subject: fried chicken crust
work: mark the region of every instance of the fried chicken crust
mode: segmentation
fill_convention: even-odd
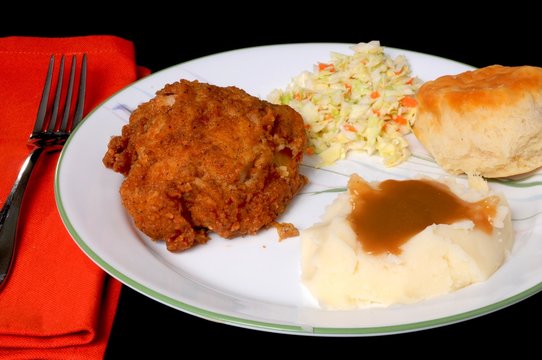
[[[226,238],[255,233],[263,227],[273,222],[308,180],[298,171],[306,144],[306,137],[302,117],[289,106],[272,104],[254,97],[235,87],[220,87],[194,81],[181,80],[167,85],[151,100],[142,104],[132,113],[129,123],[123,127],[121,136],[115,136],[110,141],[103,162],[105,166],[125,175],[120,191],[123,204],[139,229],[154,240],[165,240],[168,251],[181,251],[208,240],[208,232],[213,231]]]

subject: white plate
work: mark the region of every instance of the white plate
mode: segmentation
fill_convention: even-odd
[[[155,300],[188,313],[208,319],[243,327],[276,332],[316,335],[368,335],[403,332],[445,325],[485,314],[522,300],[542,289],[542,248],[541,233],[542,175],[536,174],[524,180],[508,183],[492,182],[490,186],[505,193],[512,207],[517,242],[509,259],[488,281],[465,288],[455,293],[415,304],[347,311],[326,311],[319,308],[300,283],[300,248],[299,237],[278,242],[276,230],[263,231],[255,236],[226,240],[213,235],[211,242],[182,253],[172,254],[167,251],[163,242],[153,242],[137,230],[122,207],[118,190],[124,177],[104,167],[101,161],[111,136],[120,134],[121,127],[128,122],[129,112],[139,104],[149,99],[166,84],[181,79],[196,79],[222,86],[234,85],[264,99],[273,88],[284,88],[293,76],[312,67],[315,63],[329,59],[330,51],[350,53],[349,44],[295,44],[249,48],[206,57],[174,66],[145,78],[114,95],[90,114],[69,139],[61,155],[55,181],[55,192],[59,211],[70,234],[83,251],[102,268],[120,281]],[[287,212],[278,220],[293,223],[300,229],[308,227],[319,220],[326,207],[337,195],[332,190],[345,186],[349,173],[358,172],[368,179],[406,178],[421,174],[436,176],[444,174],[412,138],[414,155],[407,163],[395,168],[384,168],[379,158],[354,155],[332,167],[318,170],[310,166],[310,158],[302,169],[311,181],[289,206]],[[455,74],[472,68],[462,64],[433,56],[397,49],[385,49],[391,56],[405,53],[414,73],[424,81],[445,74]]]

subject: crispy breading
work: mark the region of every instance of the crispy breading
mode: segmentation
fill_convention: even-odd
[[[254,97],[235,87],[220,87],[194,81],[181,80],[158,91],[156,97],[138,107],[131,115],[129,124],[124,126],[121,136],[112,137],[103,160],[105,166],[126,176],[120,190],[123,204],[140,230],[155,240],[164,239],[169,251],[181,251],[208,240],[208,231],[213,231],[226,238],[255,233],[261,228],[271,223],[283,212],[290,201],[307,180],[298,170],[306,143],[306,138],[303,121],[300,115],[288,106],[272,104]]]

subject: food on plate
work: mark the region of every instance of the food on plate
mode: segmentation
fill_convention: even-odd
[[[509,67],[495,65],[455,75],[444,76],[432,81],[426,82],[417,93],[418,109],[413,131],[416,136],[443,169],[453,174],[463,173],[491,178],[512,176],[528,172],[542,166],[542,68],[529,66]]]
[[[181,251],[208,240],[208,232],[212,231],[226,238],[255,233],[263,227],[271,225],[306,182],[298,167],[302,159],[306,141],[303,121],[300,115],[288,106],[272,104],[254,97],[235,87],[220,87],[194,81],[182,80],[160,89],[154,98],[138,107],[131,115],[129,123],[122,128],[122,135],[111,138],[103,161],[105,166],[125,175],[120,191],[123,204],[140,230],[153,239],[164,239],[169,251]]]
[[[302,251],[302,281],[323,307],[331,309],[352,309],[372,305],[388,305],[398,303],[411,303],[455,291],[473,283],[484,281],[499,268],[511,250],[514,240],[510,209],[504,197],[489,190],[466,187],[451,179],[436,180],[427,178],[400,181],[392,179],[370,185],[355,173],[350,179],[347,192],[340,195],[327,209],[320,223],[301,231]]]
[[[393,59],[384,53],[384,49],[377,40],[367,43],[360,43],[350,48],[354,51],[352,55],[332,53],[329,62],[315,64],[313,72],[305,71],[293,79],[285,90],[275,89],[268,97],[271,102],[290,105],[302,115],[306,125],[309,141],[307,152],[319,154],[322,165],[329,165],[344,157],[349,150],[357,150],[382,156],[386,166],[394,166],[407,159],[410,154],[407,141],[402,137],[409,132],[416,109],[415,94],[421,81],[412,76],[405,56],[399,56]]]

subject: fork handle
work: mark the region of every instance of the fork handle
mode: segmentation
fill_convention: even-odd
[[[14,257],[17,232],[17,225],[24,193],[31,174],[35,164],[43,151],[43,148],[38,147],[31,152],[25,161],[11,190],[5,203],[0,211],[0,289],[8,276]]]

